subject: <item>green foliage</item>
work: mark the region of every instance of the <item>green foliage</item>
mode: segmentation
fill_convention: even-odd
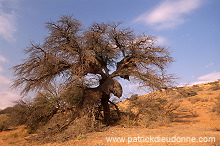
[[[72,88],[64,92],[62,96],[63,100],[69,105],[71,106],[75,106],[79,105],[82,101],[84,93],[84,92],[83,88],[77,87],[72,87]]]

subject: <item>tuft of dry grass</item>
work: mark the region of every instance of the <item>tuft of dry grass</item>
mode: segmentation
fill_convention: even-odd
[[[216,131],[220,131],[220,125],[219,118],[220,120],[220,115],[212,114],[211,117],[211,121],[210,119],[209,126],[210,126],[212,130]]]
[[[215,104],[212,109],[213,112],[215,112],[220,115],[220,95],[216,97],[214,103],[215,101]]]
[[[189,101],[193,104],[194,104],[199,101],[201,101],[201,98],[196,96],[188,98]]]
[[[16,143],[18,141],[22,141],[23,138],[29,135],[29,130],[23,126],[20,126],[12,129],[11,128],[9,133],[8,131],[2,138],[4,141],[8,141],[12,143]]]

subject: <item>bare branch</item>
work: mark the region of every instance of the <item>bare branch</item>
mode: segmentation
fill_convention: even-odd
[[[81,24],[78,20],[74,19],[70,16],[63,16],[57,21],[53,22],[53,21],[46,23],[46,27],[49,31],[49,36],[45,38],[44,44],[38,45],[31,42],[31,46],[24,51],[30,56],[23,63],[14,67],[14,73],[17,78],[14,82],[13,87],[22,87],[24,93],[46,87],[50,83],[57,78],[64,78],[64,82],[69,84],[79,82],[83,82],[84,77],[89,74],[97,74],[101,76],[99,83],[100,87],[106,84],[108,80],[118,76],[124,79],[130,80],[132,78],[146,86],[153,88],[160,88],[165,86],[172,80],[172,76],[167,75],[165,71],[166,68],[173,60],[168,49],[163,47],[157,46],[155,37],[144,35],[137,35],[129,28],[120,27],[122,23],[94,23],[87,29],[82,29]],[[118,97],[122,94],[117,93]],[[110,93],[114,93],[113,89]]]

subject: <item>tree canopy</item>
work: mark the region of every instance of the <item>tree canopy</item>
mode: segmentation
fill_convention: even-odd
[[[111,93],[118,97],[122,97],[122,87],[115,77],[119,77],[126,80],[137,82],[143,86],[147,86],[153,89],[160,89],[169,86],[172,80],[172,75],[166,74],[166,67],[174,61],[170,55],[170,51],[165,47],[158,46],[156,38],[145,34],[137,35],[132,29],[122,27],[122,23],[94,23],[90,26],[86,28],[82,25],[80,21],[70,16],[63,16],[57,21],[53,21],[46,23],[46,28],[49,33],[42,44],[36,44],[32,42],[30,46],[24,51],[29,57],[21,64],[14,66],[15,76],[17,77],[14,82],[13,87],[22,87],[22,94],[26,94],[30,91],[37,91],[46,87],[52,82],[57,79],[62,80],[66,87],[69,88],[75,86],[101,93],[100,99],[107,117],[109,116],[109,108],[108,103]]]

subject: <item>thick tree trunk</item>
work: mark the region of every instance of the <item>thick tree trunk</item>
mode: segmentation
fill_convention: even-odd
[[[104,122],[106,125],[110,125],[110,108],[108,103],[110,96],[110,95],[103,93],[101,100],[102,108],[103,106],[104,118]]]
[[[117,114],[118,118],[118,120],[121,119],[120,111],[117,105],[114,103],[110,101],[108,102],[113,105],[116,109]]]
[[[112,93],[119,98],[121,97],[122,93],[122,88],[120,84],[117,80],[111,78],[103,77],[104,78],[100,80],[100,84],[99,87],[96,88],[96,90],[101,92],[102,93],[101,98],[101,104],[103,108],[104,116],[104,123],[107,125],[111,124],[110,123],[110,109],[109,104],[110,94]]]

